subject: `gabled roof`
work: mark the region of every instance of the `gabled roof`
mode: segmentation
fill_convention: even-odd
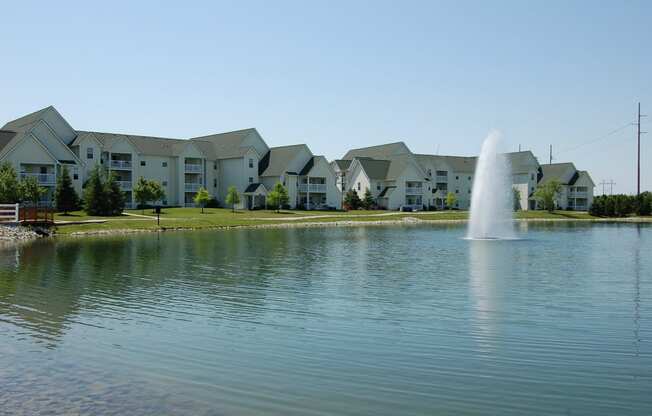
[[[302,176],[307,175],[314,166],[315,162],[315,159],[319,156],[314,156],[310,158],[306,164],[298,174]]]
[[[421,154],[416,154],[416,158],[422,166],[431,163],[436,165],[440,163],[446,163],[452,168],[454,172],[469,173],[474,173],[478,157],[454,156],[433,155]],[[505,154],[510,164],[512,173],[521,172],[528,172],[533,168],[538,168],[538,163],[531,151],[522,151],[520,152],[510,152]],[[532,166],[531,163],[534,160],[537,164],[537,166]]]
[[[259,161],[259,176],[280,176],[286,173],[289,165],[296,157],[303,150],[307,147],[305,144],[298,144],[296,145],[290,145],[270,148],[270,151]]]
[[[19,118],[9,122],[4,125],[3,130],[10,130],[18,132],[24,131],[30,127],[33,124],[42,118],[43,114],[55,107],[49,106],[44,108],[28,114]]]
[[[97,139],[105,148],[112,146],[115,141],[126,141],[132,144],[136,149],[138,153],[155,156],[175,156],[182,152],[185,147],[190,143],[188,140],[165,138],[160,137],[135,135],[116,133],[112,133],[89,131],[78,131],[78,136],[72,144],[78,143],[78,139],[86,135],[91,135]]]
[[[16,137],[18,133],[14,132],[15,131],[4,130],[0,130],[0,154],[4,148]]]
[[[334,162],[338,167],[340,170],[341,171],[346,171],[350,167],[352,160],[338,159],[340,160],[335,160]]]
[[[215,156],[216,159],[225,159],[243,157],[251,147],[245,144],[245,141],[248,136],[253,133],[258,133],[254,127],[240,130],[216,134],[192,138],[189,140],[207,142],[212,144],[211,154]],[[206,145],[200,145],[206,147]]]
[[[403,154],[411,154],[410,150],[404,142],[400,141],[400,142],[389,143],[385,144],[361,148],[349,150],[341,159],[350,160],[356,157],[367,157],[377,159],[387,159],[390,157]]]
[[[532,167],[531,163],[533,160],[537,163],[536,170],[538,167],[538,162],[536,158],[530,150],[526,151],[505,153],[510,163],[511,169],[513,173],[520,172],[529,172]]]
[[[568,185],[570,181],[572,181],[577,171],[573,163],[557,163],[553,164],[547,164],[541,165],[543,175],[538,184],[542,185],[553,180],[556,180],[562,184]]]
[[[378,197],[381,198],[389,195],[390,193],[391,195],[391,191],[397,187],[395,186],[387,186],[379,193]]]
[[[357,160],[366,174],[370,179],[377,180],[386,180],[387,178],[391,162],[388,160],[380,160],[368,158],[357,158]]]
[[[262,193],[266,193],[267,191],[266,187],[261,183],[252,183],[247,186],[243,193],[246,194],[250,194],[255,193],[259,190],[258,189],[262,187]]]

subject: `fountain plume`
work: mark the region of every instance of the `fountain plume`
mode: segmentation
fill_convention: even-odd
[[[514,238],[513,221],[513,194],[511,182],[511,168],[505,154],[500,152],[500,134],[496,131],[492,131],[483,142],[481,152],[476,166],[472,192],[470,219],[467,237],[473,239],[509,239]]]

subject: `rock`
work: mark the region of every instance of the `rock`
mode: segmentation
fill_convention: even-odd
[[[0,225],[0,240],[11,241],[22,241],[34,239],[40,237],[40,234],[34,231],[27,227],[19,226],[12,226]]]

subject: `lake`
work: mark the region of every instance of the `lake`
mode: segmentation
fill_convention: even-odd
[[[511,415],[534,414],[605,415],[650,415],[652,406],[652,226],[560,223],[520,226],[518,241],[466,241],[464,226],[406,226],[183,232],[43,241],[0,251],[0,414],[173,415]]]

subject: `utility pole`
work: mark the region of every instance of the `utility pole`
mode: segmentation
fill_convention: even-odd
[[[605,195],[605,187],[607,183],[604,179],[599,185],[603,186],[602,187],[602,195]]]
[[[641,114],[641,105],[639,101],[638,106],[637,129],[637,197],[640,197],[640,158],[641,144],[640,139],[642,134],[647,133],[641,131],[641,117],[647,116]]]
[[[550,144],[549,153],[549,164],[552,164],[553,157],[552,154],[552,144]]]
[[[613,195],[613,186],[617,183],[615,183],[612,178],[608,184],[610,185],[610,195]]]

